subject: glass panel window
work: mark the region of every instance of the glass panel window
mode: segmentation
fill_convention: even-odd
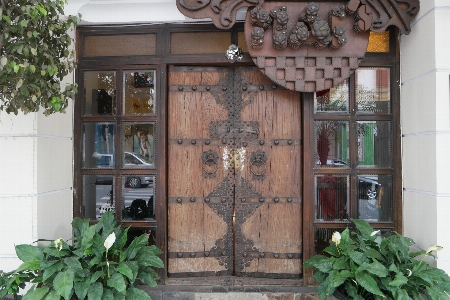
[[[123,111],[125,115],[155,115],[155,90],[156,72],[153,70],[135,70],[133,71],[125,71],[123,74]]]
[[[361,121],[357,123],[358,167],[392,167],[392,136],[391,121]]]
[[[315,112],[333,112],[331,113],[340,112],[349,112],[349,88],[348,79],[347,79],[338,85],[326,90],[317,92],[315,93],[314,102],[314,108]]]
[[[348,131],[349,129],[348,122],[342,121],[323,120],[323,121],[314,121],[315,137],[315,163],[317,167],[330,167],[343,168],[347,167],[349,156]]]
[[[316,228],[314,231],[315,248],[314,246],[315,253],[313,254],[323,254],[323,250],[327,247],[331,245],[332,237],[333,233],[337,231],[338,232],[342,233],[344,230],[344,228]]]
[[[83,168],[115,168],[115,150],[114,146],[115,136],[115,127],[114,123],[100,123],[83,123]]]
[[[360,68],[356,70],[355,82],[356,90],[355,97],[356,95],[356,108],[358,113],[385,114],[391,113],[390,77],[390,68]]]
[[[123,175],[122,180],[122,196],[123,194],[122,202],[122,219],[129,221],[147,221],[155,218],[155,203],[154,199],[155,175],[135,175]]]
[[[154,137],[155,127],[154,123],[124,123],[123,128],[123,157],[122,166],[132,168],[147,168],[154,167],[154,148],[155,150]]]
[[[349,214],[348,208],[349,182],[349,176],[345,175],[315,175],[315,202],[316,220],[321,221],[343,221],[347,219]]]
[[[82,212],[83,218],[87,219],[96,220],[100,219],[102,214],[108,211],[115,211],[115,207],[113,191],[114,183],[114,176],[112,175],[83,175],[82,185],[83,183]]]
[[[96,115],[110,115],[116,113],[116,72],[112,71],[86,71],[84,74],[84,88],[85,94],[83,106],[83,114],[87,116]]]
[[[392,175],[360,175],[358,179],[357,193],[358,197],[358,218],[374,222],[392,221]]]

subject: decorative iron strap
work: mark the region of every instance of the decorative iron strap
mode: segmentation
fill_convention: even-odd
[[[210,92],[213,94],[220,93],[227,90],[229,87],[225,85],[174,85],[169,87],[169,91],[172,92]],[[285,90],[287,89],[276,84],[269,84],[253,85],[249,84],[241,87],[242,91],[251,93],[252,92],[256,92],[266,90],[266,91],[277,90]]]
[[[268,145],[275,146],[287,146],[302,145],[302,139],[272,139],[268,140],[250,139],[244,138],[239,144],[235,141],[230,141],[229,138],[207,139],[196,138],[194,139],[185,139],[171,138],[168,143],[171,145],[177,144],[182,145],[192,145],[201,146],[206,145],[217,146],[221,146],[229,144],[231,142],[231,145],[239,147],[256,146]],[[235,132],[237,131],[234,128],[229,129]],[[241,136],[249,136],[244,134]],[[216,125],[213,126],[217,127]]]
[[[250,204],[250,203],[257,204],[268,203],[279,204],[302,203],[302,197],[265,197],[259,196],[261,197],[239,197],[237,200],[238,202]],[[178,203],[182,204],[197,203],[202,202],[213,205],[214,204],[222,204],[233,201],[230,198],[225,196],[216,196],[218,197],[210,196],[206,197],[169,197],[168,203]]]

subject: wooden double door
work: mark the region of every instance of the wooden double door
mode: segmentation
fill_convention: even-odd
[[[169,97],[168,214],[168,277],[243,276],[265,278],[301,278],[302,257],[301,112],[300,94],[275,85],[256,68],[252,67],[237,68],[189,66],[172,66],[169,70]]]

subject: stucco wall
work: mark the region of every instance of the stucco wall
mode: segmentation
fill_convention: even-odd
[[[450,273],[450,217],[450,119],[450,7],[447,0],[421,1],[421,9],[415,21],[410,35],[401,37],[401,122],[403,134],[403,164],[404,198],[403,208],[404,234],[414,239],[420,247],[425,248],[432,244],[437,244],[443,246],[444,250],[438,253],[437,266]]]

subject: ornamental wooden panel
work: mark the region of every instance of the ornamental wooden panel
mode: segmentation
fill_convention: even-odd
[[[273,84],[256,68],[170,67],[169,73],[169,178],[168,249],[169,253],[168,274],[174,277],[233,275],[240,276],[274,278],[300,278],[302,257],[301,251],[302,213],[301,206],[301,117],[299,93],[286,90]]]

